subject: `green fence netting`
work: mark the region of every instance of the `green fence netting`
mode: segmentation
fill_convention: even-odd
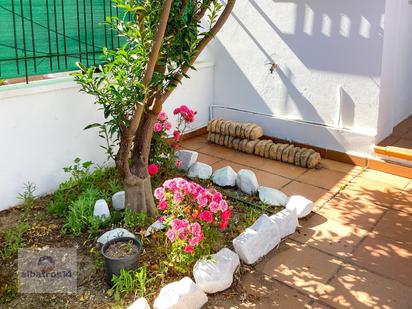
[[[80,61],[86,65],[98,64],[102,62],[101,49],[105,46],[112,49],[120,46],[121,41],[104,22],[107,16],[122,16],[122,12],[113,7],[111,0],[0,0],[0,79],[28,76],[50,73],[68,71],[76,69],[75,62]]]

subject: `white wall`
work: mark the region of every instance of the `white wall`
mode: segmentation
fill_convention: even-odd
[[[82,130],[87,124],[102,121],[102,115],[94,104],[91,96],[79,93],[79,88],[70,78],[55,80],[53,85],[48,81],[34,82],[28,85],[12,86],[0,87],[0,211],[8,208],[18,203],[17,196],[22,190],[24,183],[28,181],[33,182],[37,187],[36,194],[43,194],[53,191],[66,178],[62,168],[71,164],[74,158],[79,157],[84,160],[89,160],[102,165],[106,160],[105,152],[98,146],[103,142],[97,135],[97,130]],[[199,71],[190,72],[191,79],[184,81],[166,103],[165,109],[172,117],[172,110],[179,105],[185,104],[198,111],[197,120],[193,129],[207,125],[209,107],[213,98],[213,65],[209,62],[202,62],[198,64]]]
[[[380,102],[379,121],[377,141],[379,141],[391,133],[394,126],[412,114],[412,4],[407,0],[391,0],[386,2],[385,17],[385,32],[382,69],[382,83]]]
[[[215,104],[240,109],[244,112],[224,111],[227,116],[246,121],[251,117],[249,112],[254,113],[257,122],[261,121],[265,123],[265,134],[309,143],[318,137],[314,144],[343,151],[369,152],[373,143],[377,128],[382,49],[383,43],[383,26],[384,0],[251,0],[237,1],[234,11],[213,45],[215,60]],[[215,117],[222,116],[223,108],[213,108]],[[270,71],[271,63],[276,63],[279,67],[271,75]],[[302,122],[312,124],[303,126]]]

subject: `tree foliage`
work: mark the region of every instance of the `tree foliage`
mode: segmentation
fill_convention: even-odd
[[[193,63],[201,52],[223,25],[232,10],[235,0],[228,0],[225,7],[217,0],[113,0],[114,5],[125,12],[124,18],[109,17],[106,21],[125,42],[123,46],[115,50],[104,49],[105,64],[98,67],[89,67],[79,64],[80,72],[75,76],[83,91],[96,96],[96,102],[104,112],[105,122],[92,124],[86,128],[96,127],[100,129],[100,135],[108,141],[104,147],[109,155],[115,159],[123,179],[131,179],[135,176],[146,177],[144,169],[147,165],[150,142],[155,117],[160,113],[163,104],[174,89],[187,75],[188,69],[194,69]],[[119,145],[118,154],[113,154],[113,145]],[[129,156],[132,151],[132,165],[129,164]]]

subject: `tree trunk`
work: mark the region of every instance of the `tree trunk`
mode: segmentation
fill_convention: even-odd
[[[142,117],[139,128],[136,133],[132,155],[132,165],[131,170],[132,176],[126,178],[124,182],[125,190],[125,204],[127,208],[137,212],[147,212],[149,215],[154,216],[158,213],[154,201],[150,176],[147,170],[149,158],[151,141],[153,133],[153,128],[158,116],[151,111],[147,111]]]
[[[155,217],[157,214],[157,212],[153,198],[153,195],[150,176],[142,179],[136,176],[131,176],[125,180],[124,184],[125,192],[125,207],[133,211],[138,212],[147,212],[150,216]]]

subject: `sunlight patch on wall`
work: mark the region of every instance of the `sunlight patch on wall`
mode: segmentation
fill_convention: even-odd
[[[350,34],[351,26],[351,21],[349,17],[347,15],[343,14],[341,15],[340,24],[340,31],[339,29],[340,34],[344,37],[349,38]]]

